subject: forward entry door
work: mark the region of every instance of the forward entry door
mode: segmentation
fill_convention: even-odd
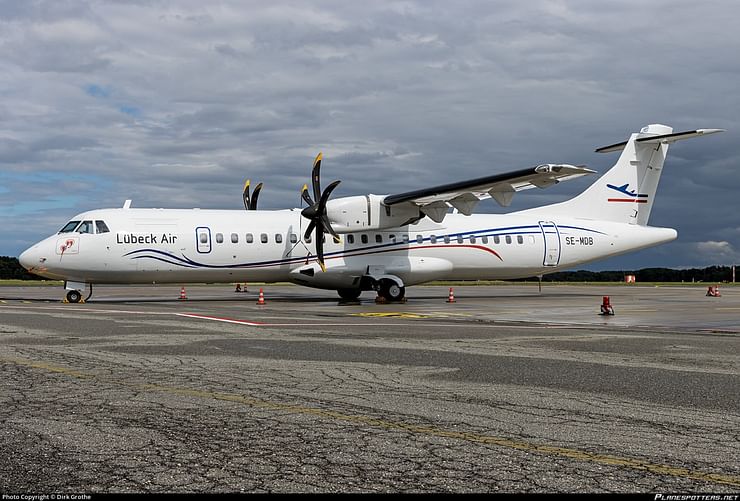
[[[211,235],[209,227],[196,227],[197,251],[200,253],[211,253]]]

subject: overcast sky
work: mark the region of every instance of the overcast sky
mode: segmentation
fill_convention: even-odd
[[[671,244],[590,265],[589,270],[740,264],[740,4],[734,1],[650,0],[608,2],[580,1],[312,1],[287,2],[209,1],[0,1],[0,222],[3,228],[0,255],[15,256],[84,210],[121,206],[128,197],[135,207],[243,209],[241,191],[245,179],[265,183],[260,208],[297,207],[315,155],[323,151],[322,181],[343,180],[333,196],[395,193],[549,163],[585,164],[600,173],[543,190],[527,190],[516,195],[510,211],[565,200],[584,189],[616,161],[618,154],[594,154],[594,148],[621,141],[648,123],[663,123],[679,131],[698,128],[725,128],[723,134],[676,143],[671,147],[649,224],[677,228],[680,238]],[[491,200],[480,203],[478,212],[504,212]]]

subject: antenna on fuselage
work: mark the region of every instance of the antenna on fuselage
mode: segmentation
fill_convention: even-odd
[[[126,199],[123,206],[123,209],[129,209],[131,205],[132,200],[130,199]]]

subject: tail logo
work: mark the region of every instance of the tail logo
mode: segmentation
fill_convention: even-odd
[[[605,185],[609,188],[627,197],[615,198],[608,198],[608,202],[619,202],[642,203],[647,203],[648,194],[639,194],[633,190],[631,191],[628,189],[629,183],[620,186],[616,186],[609,184]]]

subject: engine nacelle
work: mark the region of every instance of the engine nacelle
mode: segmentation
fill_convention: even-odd
[[[402,226],[413,223],[425,216],[416,205],[409,203],[402,203],[392,206],[388,206],[382,203],[385,196],[371,195],[346,197],[329,200],[326,205],[326,213],[332,227],[337,233],[350,233],[365,230],[378,230]]]

